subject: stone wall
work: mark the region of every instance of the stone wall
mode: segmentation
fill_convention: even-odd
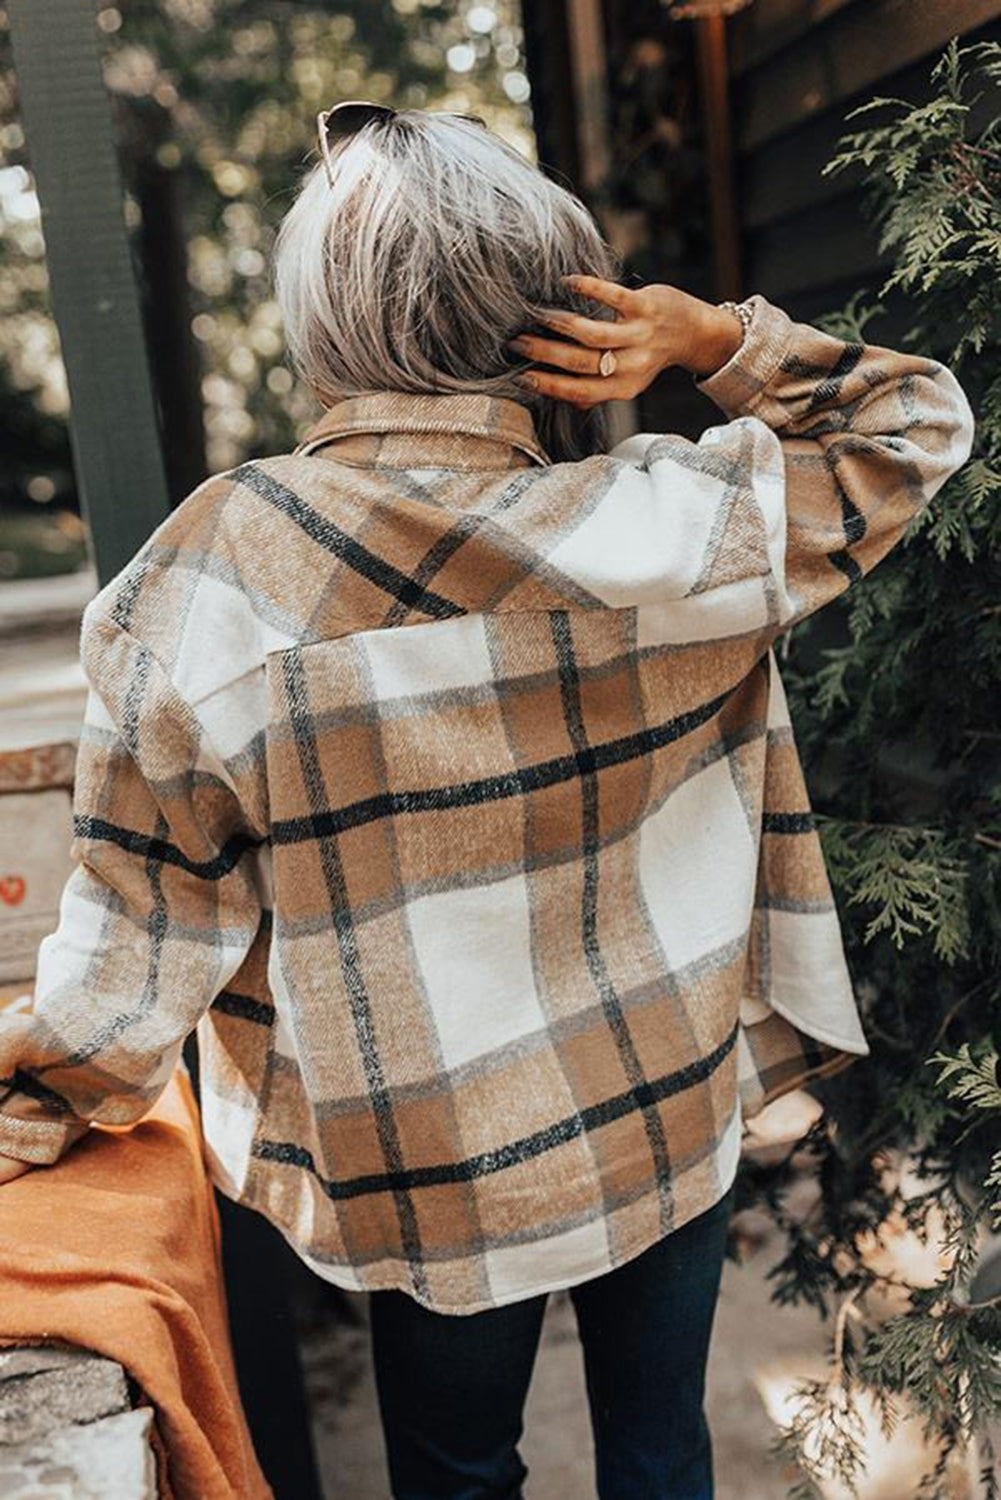
[[[121,1500],[154,1500],[157,1494],[155,1456],[150,1443],[153,1411],[148,1406],[132,1408],[127,1376],[119,1364],[86,1352],[44,1347],[26,1347],[0,1352],[0,1500]]]

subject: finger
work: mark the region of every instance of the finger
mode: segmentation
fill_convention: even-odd
[[[587,406],[619,398],[614,387],[617,383],[613,377],[590,378],[570,375],[560,375],[543,370],[534,370],[516,377],[523,383],[536,392],[577,405]]]
[[[32,1164],[5,1157],[0,1159],[0,1184],[14,1180],[32,1169]]]
[[[580,345],[523,334],[509,341],[508,347],[529,359],[556,366],[562,369],[584,375],[593,375],[597,373],[597,353]]]
[[[586,274],[573,274],[561,278],[564,284],[577,293],[592,298],[609,306],[626,316],[636,313],[639,296],[637,292],[612,281]]]
[[[592,319],[563,309],[543,307],[536,310],[537,321],[576,341],[589,347],[599,348],[616,347],[632,343],[641,343],[650,335],[646,325],[636,320],[621,322]]]

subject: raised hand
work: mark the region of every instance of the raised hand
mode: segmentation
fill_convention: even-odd
[[[615,320],[594,319],[559,308],[539,307],[535,313],[538,322],[564,336],[555,340],[523,333],[508,341],[507,348],[553,369],[535,368],[518,376],[528,389],[585,408],[607,401],[631,399],[645,389],[667,366],[678,365],[701,377],[712,373],[724,365],[740,345],[743,331],[737,316],[667,284],[654,284],[633,290],[601,278],[581,274],[562,278],[568,288],[614,309]],[[604,361],[613,373],[601,374],[598,364],[609,350],[613,357]]]

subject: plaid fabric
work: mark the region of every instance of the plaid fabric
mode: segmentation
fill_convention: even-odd
[[[0,1152],[51,1162],[92,1122],[139,1118],[167,1081],[185,1034],[198,1025],[205,1135],[219,1186],[272,1219],[314,1269],[346,1288],[401,1287],[435,1310],[470,1312],[591,1277],[627,1259],[718,1200],[736,1171],[743,1114],[866,1051],[772,645],[781,633],[874,567],[971,448],[971,411],[954,377],[932,359],[837,341],[757,297],[746,342],[728,366],[701,384],[730,419],[695,442],[646,433],[577,464],[552,464],[537,443],[528,406],[491,395],[366,393],[331,408],[294,453],[247,463],[198,487],[86,609],[80,647],[92,688],[76,766],[74,858],[57,930],[40,945],[35,1014],[6,1020],[0,1044]]]

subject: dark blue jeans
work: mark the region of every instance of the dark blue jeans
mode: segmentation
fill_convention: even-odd
[[[582,1345],[600,1500],[711,1500],[713,1489],[711,1442],[703,1407],[705,1371],[733,1196],[732,1188],[718,1204],[613,1271],[569,1288]],[[547,1294],[473,1314],[447,1315],[429,1311],[404,1292],[384,1291],[371,1294],[370,1309],[375,1373],[393,1497],[408,1500],[519,1500],[527,1469],[518,1452],[524,1406],[541,1332]]]

